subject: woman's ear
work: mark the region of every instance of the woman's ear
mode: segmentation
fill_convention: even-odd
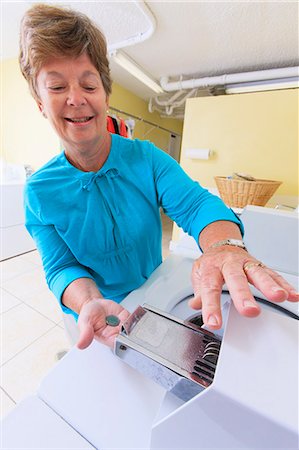
[[[45,114],[41,101],[40,103],[40,101],[36,101],[38,107],[40,112],[42,113],[43,117],[47,118],[46,112]]]

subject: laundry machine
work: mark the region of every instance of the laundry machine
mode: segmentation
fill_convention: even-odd
[[[262,306],[262,312],[257,318],[251,319],[243,317],[237,313],[224,286],[221,302],[224,319],[222,329],[209,335],[218,343],[217,358],[213,362],[214,370],[208,383],[201,383],[198,389],[188,389],[188,396],[182,395],[181,380],[188,380],[188,374],[177,373],[173,363],[180,359],[182,344],[181,334],[173,333],[170,345],[176,360],[164,361],[159,353],[168,330],[163,326],[147,330],[146,340],[139,333],[139,340],[151,345],[152,354],[141,351],[146,345],[135,347],[126,341],[124,353],[130,354],[137,349],[137,358],[122,358],[116,350],[112,351],[96,342],[83,351],[73,348],[42,381],[37,393],[38,398],[91,445],[99,450],[118,449],[165,449],[274,448],[298,448],[298,305],[287,301],[276,305],[268,302],[260,292],[253,288],[253,293]],[[193,262],[199,251],[194,241],[184,237],[173,250],[171,254],[157,269],[143,286],[129,294],[122,304],[134,315],[137,308],[146,306],[148,312],[156,312],[164,319],[204,334],[211,333],[202,326],[200,313],[190,309],[188,300],[192,294],[190,275]],[[298,288],[298,214],[255,207],[248,207],[241,215],[246,230],[245,241],[250,252],[267,265],[274,268]],[[175,381],[179,380],[179,389],[173,389],[174,383],[165,384],[163,379],[170,374]],[[148,362],[149,358],[154,361],[150,372]]]
[[[22,400],[11,413],[4,418],[1,424],[1,449],[10,450],[22,449],[39,450],[62,450],[72,450],[76,449],[85,450],[95,450],[95,448],[89,443],[61,417],[54,411],[41,399],[35,393]]]
[[[138,308],[138,317],[130,318],[130,322],[146,319],[146,332],[130,333],[124,330],[124,338],[118,341],[125,351],[117,351],[123,360],[168,388],[157,419],[153,426],[151,438],[151,449],[170,448],[298,448],[298,304],[290,302],[274,303],[267,300],[263,294],[252,286],[252,293],[263,308],[259,318],[251,319],[239,316],[231,302],[230,296],[225,285],[221,297],[223,327],[210,335],[213,343],[208,344],[210,350],[214,348],[217,358],[212,379],[207,377],[208,383],[202,383],[186,394],[186,382],[182,383],[182,378],[192,379],[194,372],[186,373],[182,368],[188,367],[193,340],[183,347],[179,332],[173,339],[174,351],[169,351],[169,336],[182,324],[193,327],[194,323],[203,328],[200,312],[196,315],[187,304],[193,293],[191,286],[187,281],[190,276],[193,260],[201,254],[192,237],[182,235],[170,258],[158,269],[148,284],[131,294],[125,301],[146,305],[145,313]],[[274,269],[298,289],[298,213],[259,207],[249,206],[240,214],[246,231],[244,238],[247,249],[266,265]],[[169,371],[178,375],[170,380],[167,376]],[[208,366],[201,357],[202,364],[203,374]],[[153,313],[159,314],[159,321],[155,318]],[[159,348],[155,350],[155,343],[159,343]]]
[[[25,227],[25,220],[23,202],[24,181],[19,180],[7,182],[5,183],[0,181],[1,210],[0,219],[0,230],[1,236],[0,257],[0,261],[37,249],[36,248],[35,244]]]

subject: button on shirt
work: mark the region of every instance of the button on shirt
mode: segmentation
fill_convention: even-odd
[[[71,165],[63,152],[54,158],[30,177],[25,188],[25,204],[26,226],[35,241],[42,258],[46,279],[49,287],[60,301],[65,288],[77,278],[85,277],[93,279],[104,297],[119,302],[133,290],[142,285],[162,261],[161,249],[162,231],[159,207],[163,208],[164,212],[197,241],[201,230],[210,223],[219,220],[229,220],[240,225],[240,221],[231,210],[227,208],[219,198],[212,195],[196,182],[190,179],[175,160],[148,141],[130,140],[117,135],[111,135],[111,148],[108,158],[102,168],[97,172],[83,172]],[[76,313],[61,305],[63,310],[77,317]]]

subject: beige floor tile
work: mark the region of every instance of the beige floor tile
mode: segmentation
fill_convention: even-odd
[[[8,292],[23,301],[27,300],[33,295],[38,292],[48,287],[47,286],[44,276],[43,270],[35,266],[34,270],[31,270],[30,272],[22,274],[14,278],[3,283],[2,287]]]
[[[16,405],[6,393],[0,388],[0,419],[2,420]]]
[[[64,323],[62,319],[61,322],[60,320],[58,324],[57,324],[60,328],[65,329]]]
[[[27,260],[22,259],[22,256],[13,258],[0,262],[1,279],[1,283],[3,283],[16,277],[20,275],[31,271],[35,269],[36,269],[37,266],[31,262]]]
[[[42,266],[42,262],[38,252],[39,251],[36,250],[26,253],[19,257],[21,259],[25,261],[28,261],[32,263],[41,267]]]
[[[2,364],[12,358],[18,353],[23,350],[41,336],[55,326],[53,322],[23,303],[7,311],[1,315],[2,327]]]
[[[42,379],[57,362],[57,354],[63,351],[67,351],[71,348],[64,331],[60,327],[56,326],[12,359],[2,366],[2,386],[5,390],[17,403],[26,396],[36,391]]]
[[[47,288],[46,288],[34,293],[29,297],[24,300],[25,303],[33,308],[42,314],[50,319],[57,324],[62,321],[62,311],[59,305],[57,300],[52,292]]]
[[[12,295],[1,288],[0,289],[0,314],[1,314],[16,306],[21,303],[21,301]]]

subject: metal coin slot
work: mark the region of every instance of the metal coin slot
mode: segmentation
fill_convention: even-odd
[[[213,382],[221,345],[221,339],[210,331],[201,328],[196,321],[182,320],[148,305],[138,307],[131,315],[123,325],[115,344],[115,354],[136,369],[152,379],[177,396],[184,400],[188,400],[199,393]]]
[[[203,319],[201,314],[196,314],[195,316],[188,319],[190,323],[197,325],[198,327],[202,327],[204,324]]]

